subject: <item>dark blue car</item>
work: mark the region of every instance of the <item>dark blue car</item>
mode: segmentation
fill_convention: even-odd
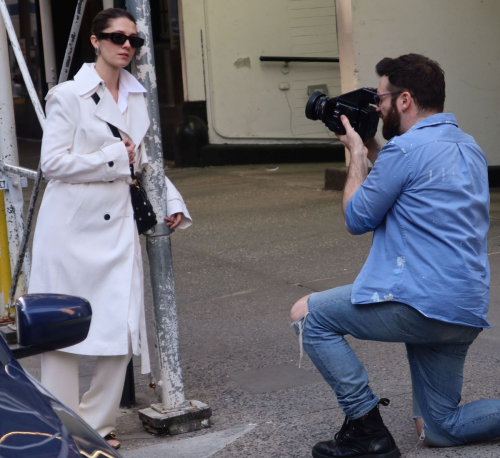
[[[64,458],[68,457],[115,458],[121,456],[113,449],[89,426],[68,408],[46,391],[37,380],[24,371],[16,359],[58,349],[78,343],[85,339],[88,333],[92,313],[89,303],[83,299],[69,296],[40,294],[23,296],[16,302],[16,320],[18,328],[18,344],[9,348],[4,339],[0,336],[0,458]]]

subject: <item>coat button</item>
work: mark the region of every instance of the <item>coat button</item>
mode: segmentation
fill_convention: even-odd
[[[114,162],[113,161],[109,161],[111,162],[108,162],[109,167],[113,167],[114,166]]]
[[[105,213],[104,218],[107,222],[110,218],[110,215],[109,214],[106,214]]]

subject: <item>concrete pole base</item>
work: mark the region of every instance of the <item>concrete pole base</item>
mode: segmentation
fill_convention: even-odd
[[[212,415],[211,407],[199,401],[186,401],[181,407],[171,410],[164,410],[162,404],[154,404],[150,407],[139,411],[139,417],[142,422],[145,429],[149,432],[156,435],[174,435],[197,431],[206,428],[210,427],[210,419]]]

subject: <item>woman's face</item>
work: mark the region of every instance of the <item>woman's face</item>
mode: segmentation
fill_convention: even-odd
[[[135,48],[133,48],[128,40],[124,43],[120,45],[113,43],[109,38],[99,40],[94,36],[91,37],[94,47],[99,46],[99,55],[98,59],[103,59],[108,65],[116,67],[124,67],[129,64],[135,52]],[[108,27],[102,31],[105,33],[120,33],[129,36],[137,36],[137,29],[135,24],[127,18],[117,18],[110,21]]]

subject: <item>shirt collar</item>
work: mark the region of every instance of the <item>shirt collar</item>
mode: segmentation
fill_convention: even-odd
[[[122,91],[128,95],[130,93],[143,93],[147,92],[146,90],[138,80],[132,75],[127,71],[122,68],[120,71],[120,93]]]
[[[86,98],[90,96],[95,92],[97,88],[103,81],[94,69],[95,64],[91,63],[84,63],[78,73],[73,77],[77,87],[78,94]]]
[[[85,63],[74,77],[77,88],[78,94],[86,98],[91,96],[96,90],[98,86],[104,82],[97,72],[95,70],[95,63]],[[127,100],[129,93],[144,93],[148,91],[138,82],[136,78],[127,71],[123,69],[120,69],[120,94]]]
[[[458,128],[458,124],[454,115],[450,113],[438,113],[427,117],[423,119],[410,128],[406,133],[419,129],[430,126],[445,124],[450,124],[454,125]]]
[[[119,89],[118,106],[121,112],[123,113],[127,110],[128,106],[128,98],[130,93],[143,93],[147,90],[138,82],[136,78],[127,71],[123,69],[120,69],[120,80]]]

